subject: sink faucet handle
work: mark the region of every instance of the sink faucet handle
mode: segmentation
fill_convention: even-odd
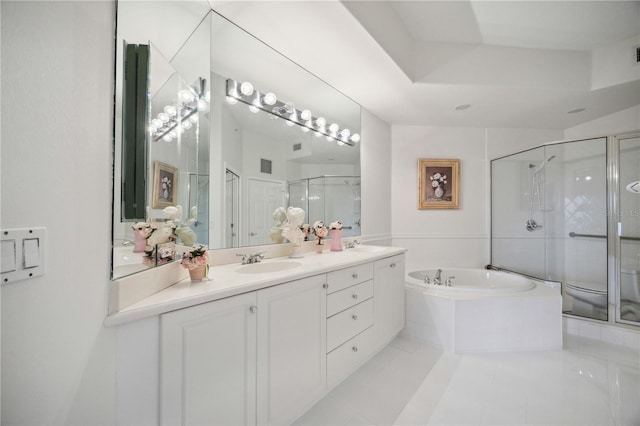
[[[431,284],[431,280],[429,276],[427,275],[429,274],[425,274],[424,281],[425,284]]]
[[[449,276],[445,282],[446,287],[447,286],[451,286],[452,284],[452,280],[457,277],[454,276],[450,276],[450,278]]]
[[[242,257],[241,263],[244,264],[245,264],[249,263],[250,259],[250,255],[245,253],[237,253],[236,256],[238,257]]]

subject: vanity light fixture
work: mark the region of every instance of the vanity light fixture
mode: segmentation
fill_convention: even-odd
[[[360,135],[356,133],[352,134],[349,129],[341,129],[337,123],[333,123],[327,127],[327,123],[324,117],[314,117],[309,109],[298,110],[293,103],[279,101],[276,95],[272,92],[262,93],[254,88],[253,84],[246,82],[241,83],[232,79],[227,79],[226,99],[229,104],[234,105],[239,101],[249,106],[250,111],[256,113],[261,110],[276,118],[282,118],[288,126],[299,125],[303,132],[313,131],[316,137],[326,136],[328,141],[336,142],[343,145],[353,146],[360,141]]]
[[[204,90],[206,83],[205,79],[199,78],[197,82],[197,87],[180,90],[177,95],[177,100],[172,104],[165,106],[155,119],[150,120],[149,129],[153,141],[156,142],[162,139],[167,142],[170,142],[198,122],[198,112],[207,112],[209,109],[208,94]]]

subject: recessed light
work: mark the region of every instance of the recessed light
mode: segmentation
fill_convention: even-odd
[[[575,109],[568,111],[569,114],[573,114],[582,112],[586,110],[586,108],[579,108]]]
[[[455,109],[458,110],[465,110],[471,107],[471,105],[469,104],[461,104],[463,105],[456,106]]]

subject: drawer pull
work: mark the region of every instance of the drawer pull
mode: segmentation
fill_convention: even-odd
[[[324,283],[322,287],[325,289],[326,289],[330,286],[326,283]]]
[[[356,314],[352,315],[352,319],[355,320],[359,319],[358,318],[358,316],[359,315]]]
[[[353,294],[352,297],[354,299],[358,299],[358,295],[357,294]]]
[[[359,278],[358,277],[358,274],[356,273],[355,273],[351,276],[355,279]]]
[[[252,313],[256,313],[258,308],[256,307],[258,306],[251,306],[249,309],[250,312]]]
[[[396,263],[391,263],[390,266],[391,268],[395,268],[396,267]]]
[[[358,351],[358,347],[357,346],[353,346],[352,349],[353,352],[357,352]]]

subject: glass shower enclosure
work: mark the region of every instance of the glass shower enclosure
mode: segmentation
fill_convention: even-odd
[[[319,220],[324,222],[328,227],[331,222],[340,221],[343,225],[343,237],[360,236],[361,198],[361,180],[359,176],[321,176],[288,182],[289,206],[302,208],[306,212],[305,221],[311,224]],[[328,198],[326,194],[332,194]]]
[[[640,148],[637,136],[621,138],[606,137],[549,144],[496,159],[491,161],[491,266],[544,280],[560,282],[563,296],[563,313],[603,321],[614,321],[640,324],[640,296],[638,288],[638,272],[640,268],[640,214],[640,181],[637,194],[624,189],[640,179]]]

